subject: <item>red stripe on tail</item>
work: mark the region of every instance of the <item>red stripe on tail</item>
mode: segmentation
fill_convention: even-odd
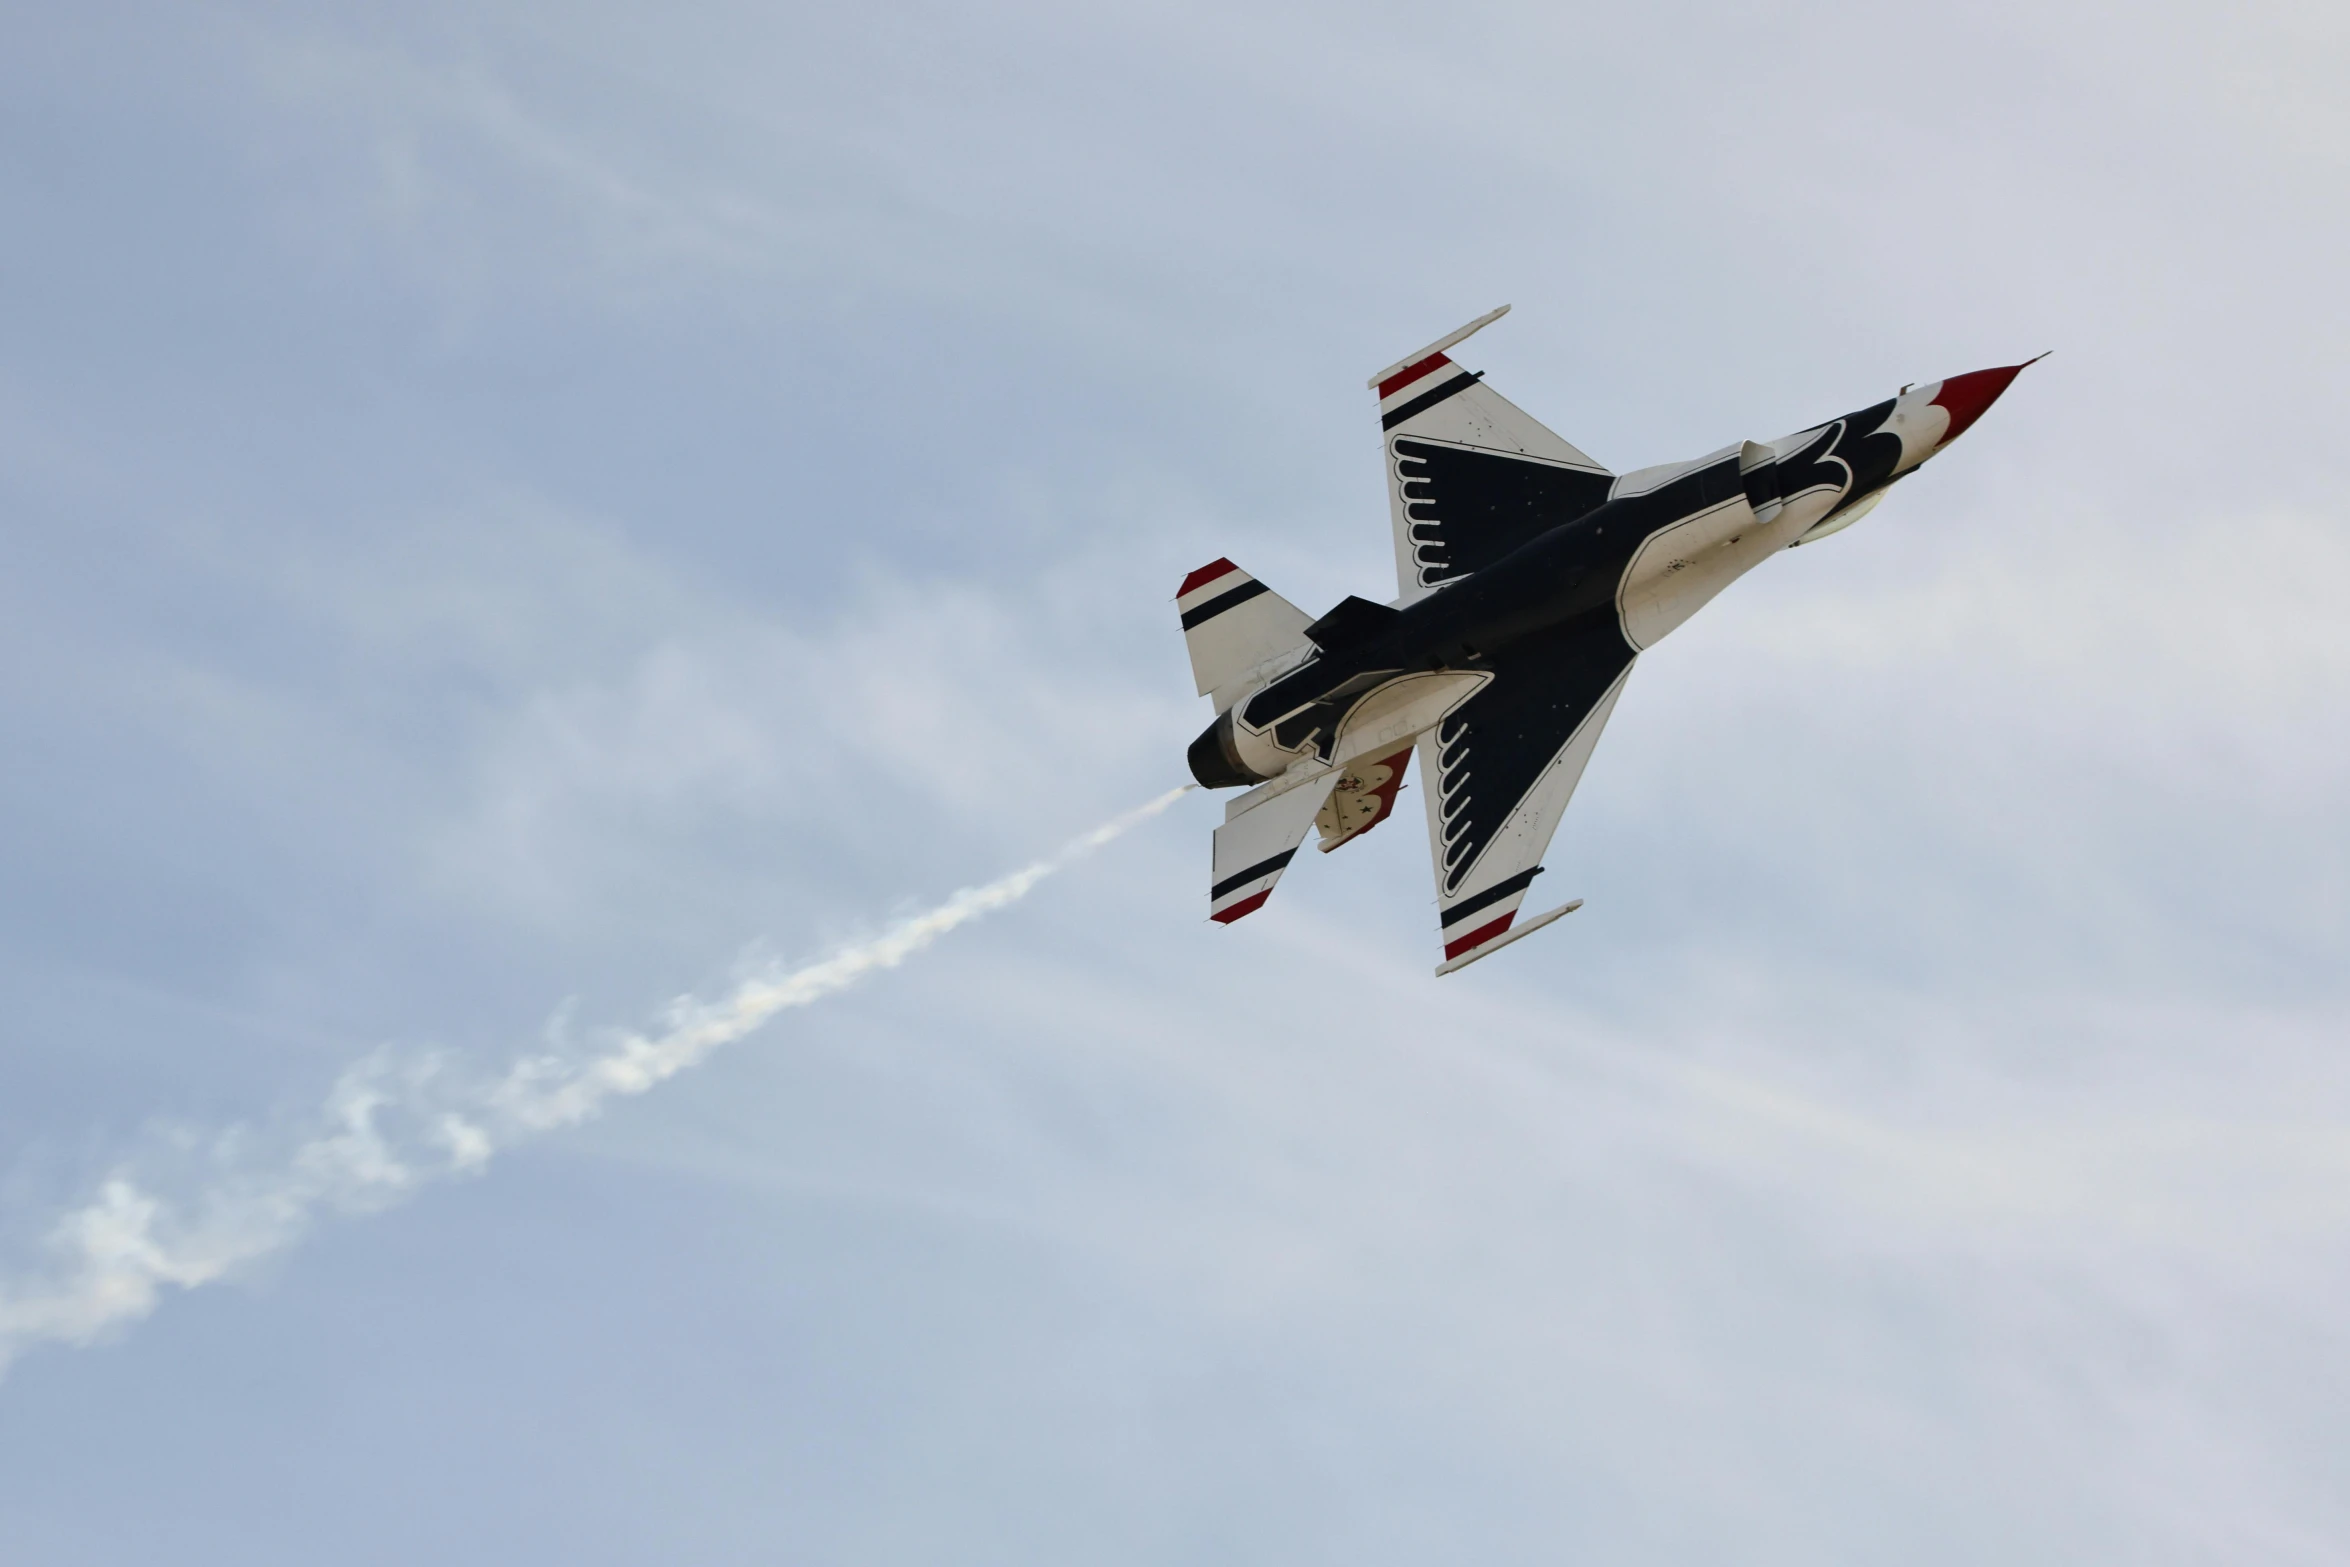
[[[1212,921],[1228,924],[1262,907],[1269,898],[1271,889],[1267,888],[1210,915]]]

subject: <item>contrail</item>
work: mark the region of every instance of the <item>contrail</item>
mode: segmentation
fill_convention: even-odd
[[[1043,859],[896,922],[876,936],[817,960],[751,977],[718,999],[682,998],[671,1006],[659,1033],[626,1033],[599,1054],[525,1056],[494,1077],[469,1076],[445,1055],[380,1051],[340,1075],[310,1125],[274,1158],[250,1154],[251,1132],[236,1127],[210,1140],[210,1174],[178,1201],[160,1196],[125,1168],[104,1180],[93,1199],[58,1216],[43,1238],[44,1268],[23,1278],[0,1278],[0,1375],[21,1353],[40,1343],[83,1344],[152,1312],[166,1289],[200,1288],[296,1243],[321,1216],[377,1212],[431,1182],[478,1171],[497,1153],[530,1136],[588,1120],[617,1097],[643,1094],[787,1010],[807,1005],[902,963],[950,931],[1025,897],[1040,881],[1175,803],[1188,784],[1096,828]]]

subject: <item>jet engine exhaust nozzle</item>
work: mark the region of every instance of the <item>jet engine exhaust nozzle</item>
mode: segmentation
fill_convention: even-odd
[[[1238,757],[1231,712],[1227,710],[1206,728],[1187,749],[1187,760],[1191,773],[1202,787],[1214,789],[1251,785],[1265,781],[1263,776],[1247,768]]]

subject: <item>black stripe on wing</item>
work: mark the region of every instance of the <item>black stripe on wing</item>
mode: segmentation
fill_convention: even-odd
[[[1490,661],[1496,678],[1437,731],[1442,842],[1437,873],[1441,891],[1449,897],[1561,750],[1635,656],[1611,613],[1588,616],[1570,625],[1517,644]]]

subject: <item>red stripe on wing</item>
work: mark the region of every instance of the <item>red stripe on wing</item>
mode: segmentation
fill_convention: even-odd
[[[1509,928],[1514,918],[1514,911],[1447,944],[1444,950],[1447,961],[1455,958],[1505,933]]]
[[[1440,352],[1403,368],[1381,382],[1378,387],[1378,396],[1384,401],[1403,388],[1439,368],[1451,363],[1448,357]]]

